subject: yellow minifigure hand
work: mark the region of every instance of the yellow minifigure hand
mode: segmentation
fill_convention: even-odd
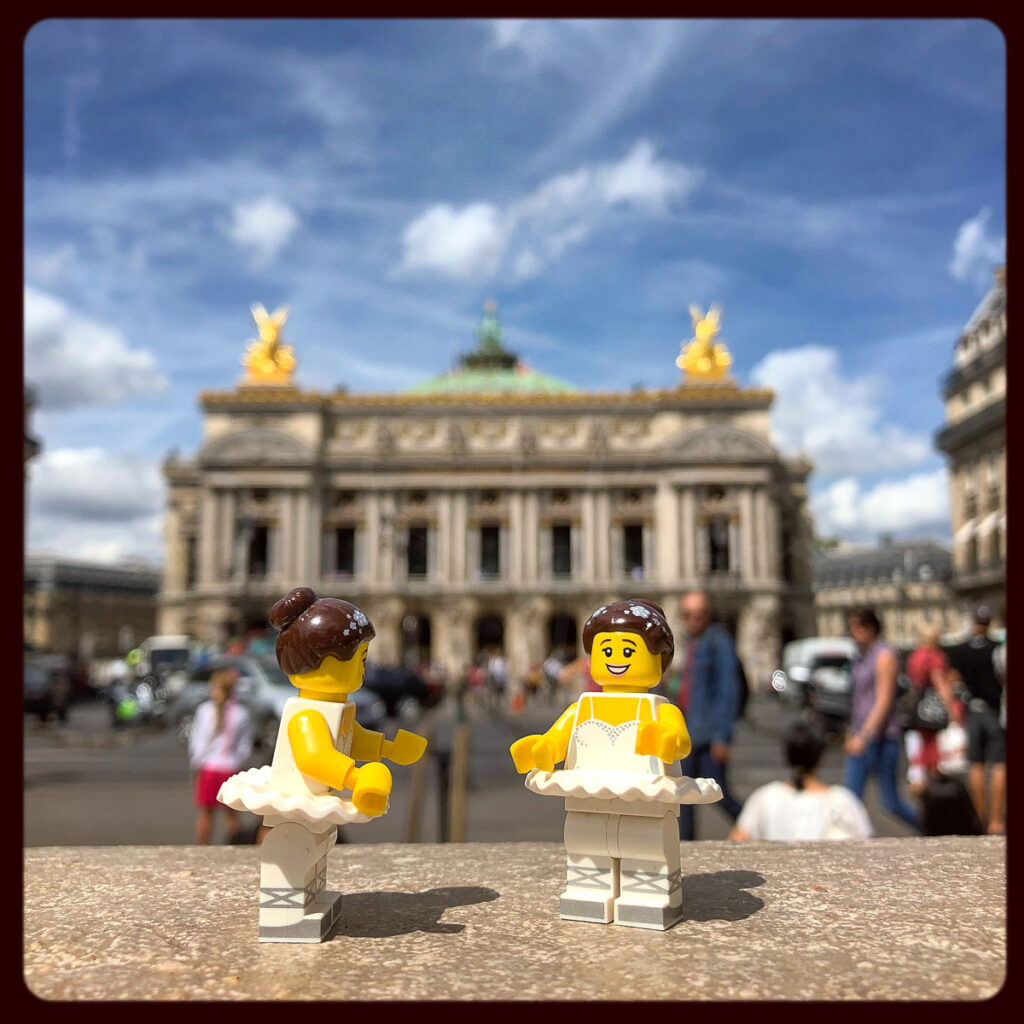
[[[524,737],[511,745],[510,752],[518,773],[524,774],[535,768],[544,771],[553,771],[555,753],[549,741],[542,735],[536,734]]]
[[[420,759],[425,751],[427,744],[426,738],[405,730],[399,729],[392,741],[384,741],[381,754],[396,764],[407,765],[414,763]]]
[[[644,722],[639,725],[635,750],[638,755],[645,756],[655,756],[665,762],[670,763],[680,757],[680,737],[666,725],[660,722]]]
[[[387,809],[388,799],[392,786],[392,777],[388,768],[379,762],[370,762],[359,768],[353,768],[345,779],[352,789],[352,801],[359,812],[372,816],[381,816]]]

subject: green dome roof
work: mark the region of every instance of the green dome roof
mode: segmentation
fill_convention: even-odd
[[[520,362],[515,354],[505,349],[502,343],[502,331],[496,315],[496,304],[490,299],[485,305],[485,313],[477,332],[478,344],[476,349],[462,356],[456,368],[407,389],[408,394],[481,393],[564,393],[577,391],[569,384],[531,369]]]
[[[473,369],[461,367],[437,376],[406,389],[408,394],[479,393],[571,393],[578,389],[562,381],[531,369],[521,363],[510,369],[496,368]]]

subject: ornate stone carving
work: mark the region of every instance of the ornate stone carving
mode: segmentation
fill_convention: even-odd
[[[424,420],[413,420],[400,423],[396,430],[396,437],[401,446],[422,445],[435,439],[438,425],[436,421]]]
[[[393,433],[385,422],[382,420],[377,423],[376,438],[376,447],[379,452],[387,454],[393,452],[396,446]]]
[[[650,429],[650,418],[631,418],[629,419],[615,419],[612,424],[612,434],[615,439],[632,442],[648,436]]]
[[[532,455],[536,453],[538,446],[536,434],[531,425],[527,424],[523,424],[520,430],[520,450],[525,455]]]
[[[606,428],[604,424],[601,420],[595,419],[590,424],[587,433],[586,446],[588,450],[595,453],[599,453],[607,451],[608,447],[608,436]]]
[[[448,425],[446,441],[448,450],[456,454],[461,454],[465,453],[467,445],[465,434],[459,424],[452,420]]]
[[[773,447],[763,439],[747,431],[732,427],[716,426],[702,429],[681,438],[673,445],[691,460],[701,462],[744,461],[756,461],[773,460],[778,457]]]
[[[203,464],[243,463],[253,465],[283,465],[312,460],[314,454],[302,441],[280,431],[264,428],[247,427],[215,439],[202,448],[198,457]]]

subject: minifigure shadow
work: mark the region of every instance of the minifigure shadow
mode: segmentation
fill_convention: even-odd
[[[744,870],[728,870],[711,873],[687,875],[682,880],[684,916],[681,921],[705,921],[716,920],[737,921],[750,917],[764,906],[763,899],[744,891],[764,884],[765,879],[756,872]]]
[[[502,895],[493,889],[477,886],[437,888],[422,892],[368,892],[343,894],[340,909],[341,920],[333,934],[354,937],[385,937],[422,931],[437,934],[454,934],[464,930],[464,925],[439,921],[445,910],[455,907],[493,901]]]

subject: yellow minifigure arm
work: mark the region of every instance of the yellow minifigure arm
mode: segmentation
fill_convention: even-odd
[[[377,816],[386,812],[392,781],[390,773],[386,766],[376,761],[368,763],[361,768],[356,768],[354,759],[336,750],[326,719],[318,712],[308,708],[297,713],[289,720],[287,732],[296,766],[300,772],[334,789],[351,789],[353,805],[362,813]]]
[[[382,756],[397,764],[406,765],[412,764],[419,760],[424,754],[427,744],[426,738],[405,730],[399,729],[392,741],[384,740],[382,747]]]
[[[544,735],[536,734],[524,737],[512,744],[510,750],[517,772],[524,774],[535,768],[546,771],[553,771],[556,763],[563,761],[567,754],[577,703],[572,703]]]
[[[398,730],[393,740],[387,740],[382,733],[367,730],[354,721],[351,754],[358,761],[378,761],[385,758],[397,764],[408,765],[417,762],[426,750],[427,739],[405,730]]]
[[[658,721],[641,723],[638,729],[636,753],[645,756],[656,756],[667,764],[685,757],[691,752],[691,742],[682,712],[675,704],[664,702],[658,705]]]
[[[365,729],[354,720],[352,728],[351,756],[358,761],[381,761],[384,738],[382,733]]]

